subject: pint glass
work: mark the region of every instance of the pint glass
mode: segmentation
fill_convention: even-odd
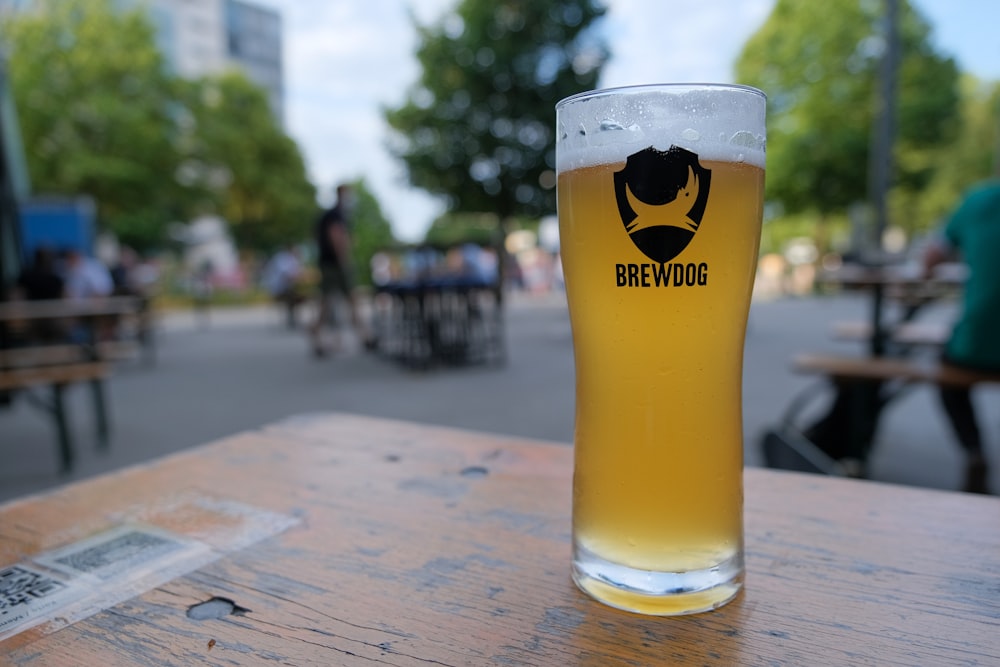
[[[556,107],[558,204],[562,259],[573,336],[576,374],[575,462],[573,485],[573,579],[584,592],[607,604],[635,612],[660,615],[689,614],[716,608],[735,597],[743,583],[742,470],[742,367],[744,338],[760,237],[765,157],[765,96],[757,89],[726,85],[654,85],[589,92],[562,100]]]

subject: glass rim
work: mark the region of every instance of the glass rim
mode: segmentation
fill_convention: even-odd
[[[689,91],[704,90],[729,90],[752,93],[762,98],[766,101],[767,97],[763,91],[757,88],[743,84],[719,83],[656,83],[627,85],[595,89],[574,94],[564,98],[557,102],[555,106],[557,110],[566,105],[586,99],[624,93],[636,93],[662,91],[678,91],[685,90]]]

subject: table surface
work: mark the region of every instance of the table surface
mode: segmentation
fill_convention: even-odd
[[[0,506],[0,565],[53,560],[52,552],[118,526],[142,526],[188,540],[189,558],[172,557],[141,577],[112,572],[96,579],[87,603],[53,613],[53,620],[0,641],[0,664],[94,665],[281,664],[304,665],[705,665],[1000,665],[1000,499],[758,469],[746,470],[747,582],[738,599],[716,612],[680,618],[643,617],[605,607],[580,594],[569,579],[571,446],[334,413],[300,417],[133,468]]]

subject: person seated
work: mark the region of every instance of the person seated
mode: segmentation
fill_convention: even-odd
[[[44,247],[35,248],[33,263],[22,270],[17,283],[20,297],[31,301],[55,299],[63,298],[64,292],[64,281],[57,271],[55,254],[51,249]]]
[[[1000,372],[1000,284],[1000,202],[1000,177],[972,189],[963,199],[948,221],[941,236],[927,248],[924,258],[925,271],[928,276],[938,264],[960,255],[969,270],[963,291],[961,315],[953,328],[944,350],[942,359],[945,364],[978,371]],[[941,401],[958,440],[966,454],[966,472],[965,491],[988,494],[988,465],[983,450],[980,430],[977,422],[969,388],[942,386],[940,392]]]
[[[84,255],[78,250],[72,249],[67,251],[64,269],[65,289],[66,297],[75,300],[83,300],[92,298],[105,297],[111,295],[114,285],[110,272],[99,260]]]
[[[304,268],[294,247],[286,247],[279,251],[268,261],[263,270],[262,277],[262,285],[274,300],[284,306],[286,311],[286,324],[289,329],[297,328],[297,321],[296,310],[303,302],[305,298],[301,288],[301,282],[304,272]]]
[[[56,269],[56,256],[52,249],[45,247],[37,247],[34,252],[33,262],[22,270],[17,281],[14,298],[35,301],[60,299],[64,297],[64,281]],[[26,337],[26,341],[47,342],[54,342],[62,339],[66,334],[64,323],[53,319],[42,319],[32,322],[23,329],[22,334]]]

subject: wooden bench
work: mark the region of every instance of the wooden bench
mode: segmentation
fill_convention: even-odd
[[[838,380],[899,381],[906,383],[929,383],[946,386],[967,387],[985,383],[1000,383],[1000,373],[976,371],[957,367],[937,362],[887,357],[850,357],[831,355],[805,354],[795,357],[793,361],[793,369],[800,373],[811,374],[820,374]]]
[[[834,386],[836,398],[828,413],[818,421],[806,426],[799,424],[799,416],[816,395],[815,386],[801,393],[792,401],[780,427],[766,431],[760,443],[766,463],[772,467],[832,475],[863,476],[865,463],[882,410],[902,392],[917,384],[971,388],[979,384],[1000,384],[1000,373],[979,372],[947,365],[934,361],[894,357],[853,357],[825,354],[803,354],[793,358],[792,367],[798,373],[824,376]]]
[[[87,382],[91,385],[99,446],[103,449],[108,447],[109,422],[103,384],[111,369],[107,361],[79,361],[69,363],[52,363],[43,365],[0,368],[0,393],[13,392],[47,386],[51,388],[50,400],[46,401],[35,394],[27,393],[33,403],[48,412],[55,420],[62,471],[67,472],[73,468],[74,452],[66,417],[64,390],[70,384]]]
[[[100,343],[95,350],[97,357],[117,359],[134,356],[132,349],[140,347],[147,363],[153,364],[155,356],[154,325],[154,311],[150,297],[128,296],[115,296],[106,298],[83,301],[60,299],[36,301],[20,301],[0,302],[0,345],[7,347],[22,341],[34,342],[35,336],[31,334],[31,327],[39,322],[47,324],[74,322],[84,331],[88,340],[99,340],[106,324],[111,321],[119,334],[118,339],[109,343]],[[110,350],[105,353],[104,346]]]
[[[139,355],[140,347],[138,341],[126,340],[122,341],[108,341],[97,344],[91,352],[88,346],[64,344],[41,345],[0,349],[0,369],[42,366],[57,364],[68,364],[94,360],[114,362],[134,359]]]

